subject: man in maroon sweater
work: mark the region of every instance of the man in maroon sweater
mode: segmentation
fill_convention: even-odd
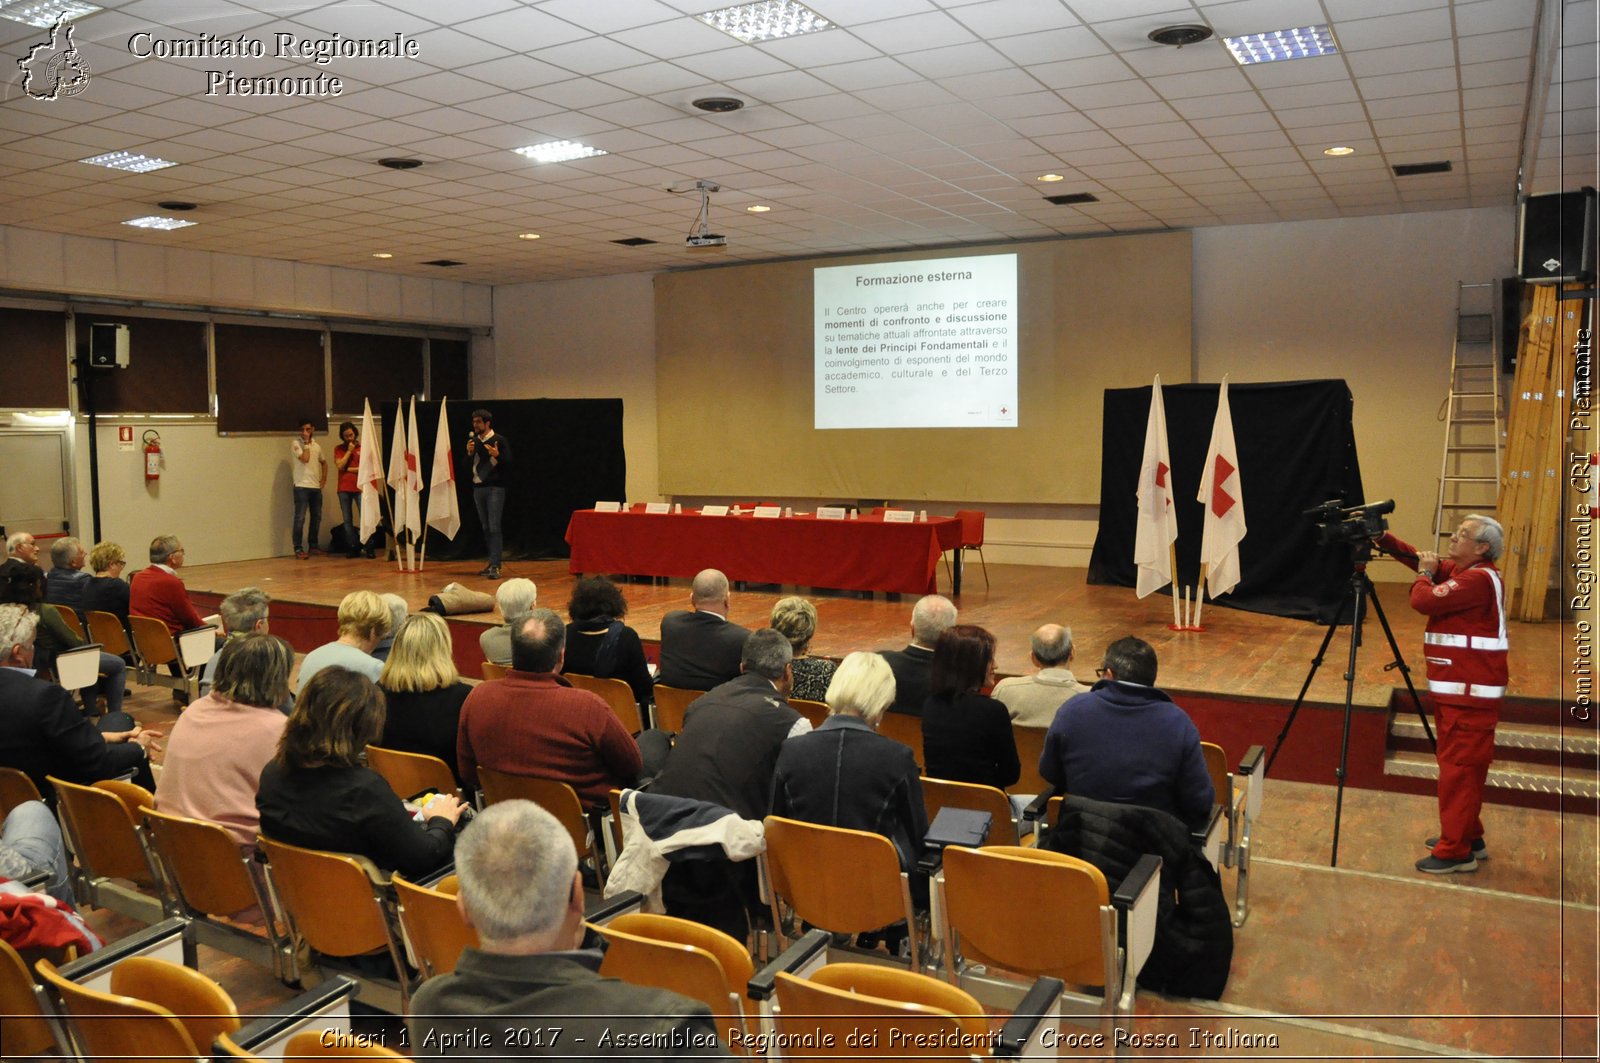
[[[531,611],[512,632],[512,670],[505,679],[479,684],[464,702],[460,716],[457,751],[460,776],[466,786],[477,786],[480,765],[509,774],[562,781],[572,786],[585,805],[605,805],[609,789],[634,785],[643,765],[639,746],[599,695],[573,688],[559,672],[564,654],[565,625],[556,612],[542,608]]]

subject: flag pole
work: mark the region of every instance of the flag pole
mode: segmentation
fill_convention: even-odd
[[[1196,586],[1196,606],[1194,624],[1196,630],[1201,629],[1201,613],[1203,605],[1204,595],[1202,589],[1209,592],[1209,562],[1202,562],[1200,582]]]
[[[1176,560],[1175,543],[1169,543],[1169,558],[1170,570],[1174,576],[1172,583],[1173,625],[1174,629],[1182,630],[1182,623],[1180,617],[1180,596],[1181,592],[1176,580],[1177,567]]]

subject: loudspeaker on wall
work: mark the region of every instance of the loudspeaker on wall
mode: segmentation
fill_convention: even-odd
[[[1528,197],[1520,206],[1517,275],[1529,283],[1587,282],[1595,277],[1596,209],[1596,190],[1587,187],[1579,191]]]
[[[130,330],[126,324],[92,323],[90,327],[90,365],[101,368],[127,368],[130,363]]]

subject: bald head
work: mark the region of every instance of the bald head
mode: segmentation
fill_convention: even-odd
[[[714,569],[704,569],[694,577],[691,587],[691,604],[698,611],[706,610],[725,615],[728,610],[730,592],[728,579],[721,571]]]
[[[1054,623],[1042,625],[1032,634],[1031,649],[1035,663],[1041,668],[1064,667],[1070,660],[1073,653],[1072,631],[1068,627]]]

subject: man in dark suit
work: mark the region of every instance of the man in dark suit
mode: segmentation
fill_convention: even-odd
[[[45,598],[46,602],[76,610],[81,609],[83,589],[92,577],[85,569],[86,553],[81,541],[74,537],[65,537],[53,543],[50,551],[52,567],[46,574],[47,584]]]
[[[158,735],[140,728],[125,713],[108,714],[106,720],[119,730],[98,732],[79,711],[68,692],[58,685],[36,678],[32,668],[36,617],[24,605],[0,604],[0,710],[7,724],[0,731],[0,766],[16,768],[27,774],[41,794],[53,803],[54,793],[45,778],[50,775],[85,784],[133,772],[133,781],[153,791],[155,786],[145,750]]]
[[[749,630],[728,620],[730,601],[729,581],[723,572],[707,568],[695,576],[691,589],[691,610],[674,610],[665,615],[661,623],[659,682],[667,686],[706,691],[739,676],[741,657]]]
[[[892,669],[896,686],[895,699],[889,711],[921,716],[929,690],[933,648],[941,634],[957,622],[957,610],[953,603],[941,595],[928,595],[920,599],[913,608],[911,627],[912,641],[904,650],[879,650]]]

